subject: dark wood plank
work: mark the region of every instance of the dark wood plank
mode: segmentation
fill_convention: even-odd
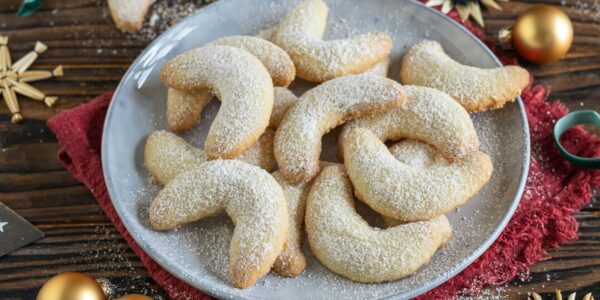
[[[130,64],[149,42],[147,36],[123,34],[113,26],[105,0],[81,0],[45,1],[40,11],[31,17],[19,18],[14,15],[20,0],[0,0],[0,34],[10,36],[10,46],[13,59],[30,52],[36,40],[43,40],[49,48],[34,65],[34,69],[50,69],[59,63],[65,67],[65,77],[35,83],[43,92],[61,97],[56,106],[50,109],[38,102],[27,100],[19,101],[26,120],[20,124],[10,124],[10,115],[4,104],[0,104],[0,200],[28,219],[46,233],[45,238],[0,259],[0,299],[33,299],[41,285],[50,277],[63,271],[81,271],[96,277],[107,277],[114,285],[117,295],[134,292],[139,292],[164,296],[164,292],[150,278],[138,259],[107,219],[90,193],[67,172],[57,160],[58,142],[46,125],[46,121],[57,113],[86,102],[96,96],[114,89]],[[501,3],[502,11],[484,10],[487,25],[484,29],[488,37],[494,37],[499,29],[511,25],[518,14],[537,3],[545,3],[560,6],[573,19],[576,35],[573,46],[566,58],[554,64],[539,66],[521,61],[536,76],[536,81],[552,88],[551,99],[560,99],[571,109],[600,109],[600,14],[597,10],[581,8],[597,5],[597,0],[521,0]],[[531,265],[531,277],[525,281],[517,279],[503,286],[489,288],[484,295],[524,300],[528,292],[537,291],[548,297],[556,288],[568,292],[578,290],[579,296],[591,291],[600,299],[600,195],[596,195],[591,205],[576,215],[580,223],[579,240],[556,249],[547,249],[551,259]]]

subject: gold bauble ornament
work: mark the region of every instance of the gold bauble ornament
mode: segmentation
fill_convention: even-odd
[[[91,277],[84,274],[73,272],[67,272],[55,276],[45,283],[40,290],[37,296],[37,300],[106,300],[107,296],[99,284]]]
[[[563,11],[555,7],[548,5],[535,5],[524,12],[518,18],[512,29],[512,42],[519,55],[528,60],[535,63],[542,64],[553,62],[563,58],[571,46],[573,38],[573,27],[570,19]]]
[[[116,299],[119,300],[154,300],[154,299],[148,296],[141,294],[129,294]]]

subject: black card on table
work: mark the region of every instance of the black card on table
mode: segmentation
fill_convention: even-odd
[[[0,203],[0,257],[1,257],[32,242],[36,241],[44,236],[43,232],[34,226],[1,202]]]

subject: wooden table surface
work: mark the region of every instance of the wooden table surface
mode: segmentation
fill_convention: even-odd
[[[34,85],[49,95],[58,95],[60,99],[56,106],[50,109],[35,101],[21,100],[20,105],[26,120],[19,124],[10,124],[10,115],[4,103],[0,103],[0,200],[45,232],[46,237],[0,259],[0,299],[34,299],[41,285],[53,275],[67,271],[84,272],[93,276],[108,278],[115,286],[116,294],[137,292],[159,295],[165,294],[148,275],[144,267],[107,219],[88,190],[78,182],[61,166],[56,157],[59,145],[55,137],[45,124],[47,119],[60,112],[86,102],[98,95],[114,89],[130,64],[149,42],[145,35],[133,36],[121,33],[113,25],[105,1],[93,0],[47,0],[36,15],[23,18],[16,17],[15,12],[20,0],[0,0],[0,35],[9,35],[12,56],[17,59],[32,49],[35,41],[40,40],[50,47],[33,66],[39,69],[50,69],[61,63],[65,69],[65,77],[38,82]],[[547,66],[524,65],[534,74],[537,82],[551,86],[552,92],[551,99],[560,99],[572,109],[594,109],[600,112],[600,0],[542,0],[541,2],[559,6],[572,18],[575,30],[574,45],[565,59]],[[576,216],[580,223],[579,240],[556,249],[548,249],[552,259],[532,265],[530,280],[516,280],[499,288],[491,288],[485,295],[519,299],[524,299],[527,293],[535,290],[548,297],[553,290],[578,291],[579,296],[591,291],[600,299],[600,197],[596,196],[591,205],[582,209]],[[503,11],[485,11],[486,33],[491,36],[501,28],[512,24],[516,16],[534,3],[527,1],[502,2]]]

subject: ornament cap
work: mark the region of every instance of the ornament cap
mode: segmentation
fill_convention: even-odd
[[[501,45],[505,45],[513,43],[512,42],[512,27],[508,26],[506,27],[504,27],[499,30],[497,36],[498,41]]]
[[[114,285],[106,278],[104,278],[100,277],[102,278],[97,278],[95,279],[97,283],[98,283],[105,295],[108,295],[110,299],[113,295],[114,297]]]

